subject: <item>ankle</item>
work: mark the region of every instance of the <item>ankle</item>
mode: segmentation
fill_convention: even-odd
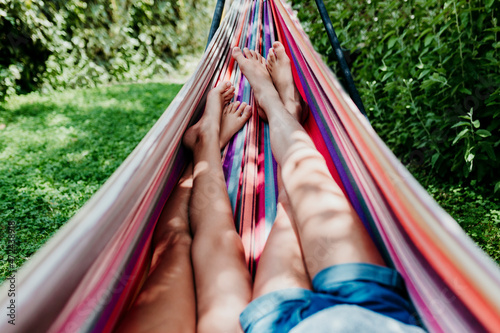
[[[211,144],[215,141],[219,145],[219,131],[216,127],[212,128],[206,125],[198,123],[189,129],[184,136],[183,141],[186,147],[190,149],[194,154],[197,151],[205,149],[206,146]]]
[[[218,128],[214,127],[215,128],[205,128],[199,131],[197,135],[197,146],[203,147],[214,142],[220,143],[219,142],[220,131]]]
[[[272,112],[274,109],[279,108],[282,106],[284,107],[283,103],[281,100],[279,95],[276,90],[265,90],[259,94],[255,94],[257,101],[262,108],[267,112],[268,110]],[[258,99],[257,97],[258,95],[259,97]]]
[[[291,116],[281,101],[280,99],[278,103],[274,103],[264,109],[268,119],[269,124],[273,123],[276,124],[282,124],[285,118],[289,117]]]

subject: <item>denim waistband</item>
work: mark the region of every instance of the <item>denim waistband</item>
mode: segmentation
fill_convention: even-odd
[[[363,281],[374,282],[401,290],[405,290],[404,281],[401,275],[393,269],[386,267],[365,263],[347,263],[333,266],[324,269],[315,275],[312,281],[313,289],[318,292],[325,292],[334,284],[351,281]]]
[[[240,316],[240,322],[244,331],[254,322],[266,314],[277,309],[277,305],[287,301],[304,301],[310,297],[313,293],[312,291],[301,288],[291,288],[274,291],[261,296],[250,302]]]

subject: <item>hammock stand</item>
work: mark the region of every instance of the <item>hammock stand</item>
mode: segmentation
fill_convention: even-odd
[[[275,39],[282,42],[292,63],[294,80],[302,97],[308,103],[311,113],[304,127],[325,159],[330,172],[358,214],[388,265],[397,269],[404,278],[410,297],[425,327],[432,332],[494,332],[500,325],[500,271],[497,265],[475,245],[452,218],[431,198],[378,137],[363,114],[313,48],[290,8],[281,0],[234,0],[207,48],[196,71],[155,125],[118,169],[93,197],[17,273],[16,327],[0,320],[0,332],[110,332],[130,306],[147,275],[151,238],[156,222],[186,163],[185,153],[181,145],[182,134],[202,113],[204,95],[221,80],[231,80],[236,88],[235,100],[254,104],[250,87],[229,54],[233,46],[247,47],[266,54]],[[235,136],[224,150],[223,167],[237,230],[241,235],[249,270],[253,273],[276,214],[276,165],[271,152],[268,127],[254,112],[250,120]],[[0,308],[9,306],[8,287],[5,283],[0,290]]]

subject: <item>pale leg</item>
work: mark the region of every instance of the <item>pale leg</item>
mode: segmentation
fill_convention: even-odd
[[[311,279],[322,269],[339,264],[360,262],[384,265],[382,258],[359,218],[330,174],[324,159],[316,149],[312,141],[295,117],[287,111],[276,90],[266,68],[258,54],[245,49],[245,57],[239,48],[234,48],[233,55],[254,90],[255,97],[269,122],[272,152],[281,168],[282,180],[290,201],[307,269]]]

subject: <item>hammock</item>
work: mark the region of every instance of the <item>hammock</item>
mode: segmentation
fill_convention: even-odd
[[[186,163],[186,154],[181,144],[182,133],[201,115],[205,94],[219,81],[229,79],[236,85],[236,100],[253,103],[250,87],[230,56],[230,49],[236,45],[255,49],[266,55],[275,38],[283,43],[292,62],[295,81],[303,98],[309,104],[311,112],[305,127],[319,150],[325,158],[332,176],[340,185],[388,263],[403,275],[411,299],[424,326],[431,332],[467,332],[495,331],[500,325],[500,271],[493,261],[477,248],[457,224],[424,190],[384,144],[313,48],[290,9],[279,0],[235,0],[208,47],[195,73],[182,89],[166,111],[133,152],[95,195],[20,271],[16,277],[18,296],[16,300],[16,326],[9,325],[4,318],[0,323],[0,331],[6,332],[13,329],[23,332],[111,332],[122,314],[127,310],[147,275],[150,253],[150,240],[159,215]],[[237,229],[242,237],[249,269],[254,272],[275,217],[277,196],[276,165],[271,152],[268,127],[254,111],[252,118],[232,140],[223,153],[223,164]],[[0,293],[0,306],[4,309],[9,305],[6,283]]]

